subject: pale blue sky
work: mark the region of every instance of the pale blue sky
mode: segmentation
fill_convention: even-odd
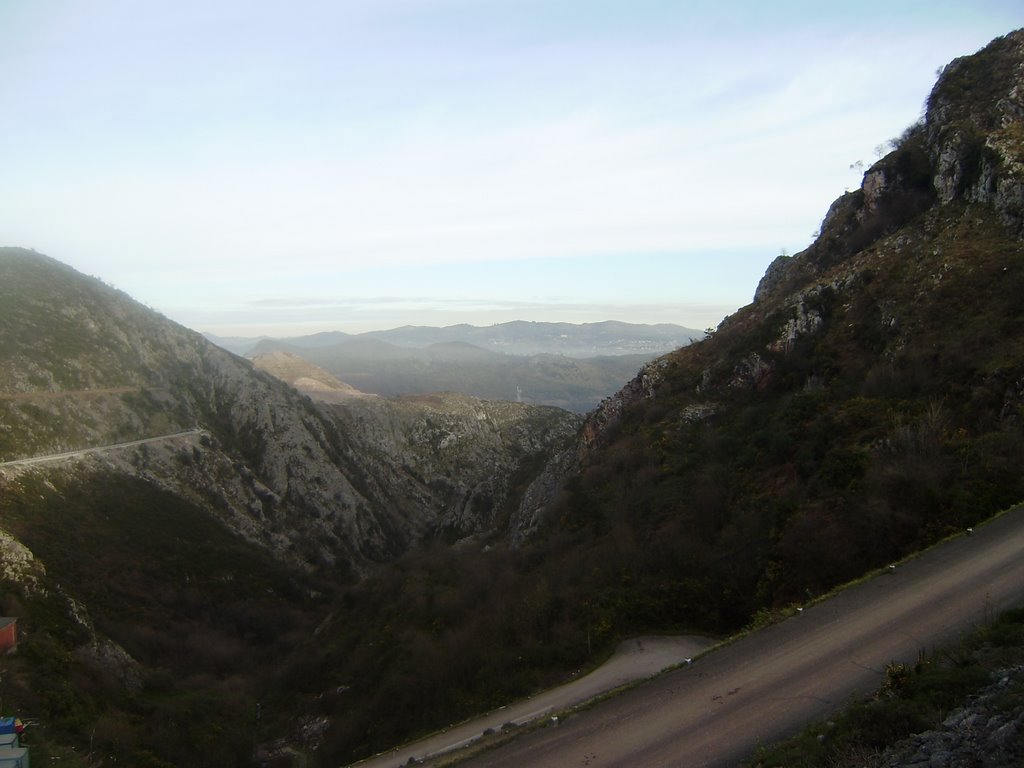
[[[792,253],[806,247],[832,199],[861,181],[849,164],[875,160],[875,149],[918,118],[938,67],[1024,24],[1019,2],[667,2],[655,0],[288,0],[0,0],[0,244],[29,246],[109,282],[187,326],[223,334],[254,335],[512,320],[674,322],[702,329],[748,301],[764,268],[783,248]]]

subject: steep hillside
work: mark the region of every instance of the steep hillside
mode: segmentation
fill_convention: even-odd
[[[535,689],[585,665],[623,636],[651,631],[724,632],[770,620],[776,608],[804,600],[1024,499],[1019,462],[1024,449],[1024,248],[1015,200],[1021,192],[1024,32],[1017,32],[946,68],[929,100],[927,119],[894,141],[893,151],[865,173],[863,187],[831,205],[817,241],[803,253],[771,263],[752,303],[725,320],[709,338],[648,363],[632,381],[588,416],[576,444],[554,458],[531,485],[511,520],[517,547],[419,551],[351,592],[309,652],[309,668],[295,668],[295,679],[325,672],[351,683],[350,693],[322,699],[320,711],[329,722],[322,753],[353,759]],[[984,150],[950,139],[957,114],[977,128]],[[354,623],[363,629],[358,642],[343,630]]]
[[[277,712],[257,729],[256,714],[282,658],[314,631],[336,585],[270,559],[262,546],[249,543],[212,518],[207,508],[155,487],[150,480],[87,464],[65,469],[5,474],[0,484],[0,613],[18,618],[18,653],[0,658],[4,713],[20,715],[31,722],[25,737],[34,764],[79,768],[115,764],[161,768],[168,766],[247,766],[260,743],[286,733],[296,723]]]
[[[893,151],[866,172],[862,187],[832,204],[815,243],[803,253],[773,261],[756,291],[754,303],[726,319],[710,338],[659,360],[588,419],[582,442],[552,465],[530,492],[517,520],[525,532],[540,524],[597,540],[624,526],[636,537],[636,552],[627,556],[635,584],[653,600],[651,621],[667,609],[656,595],[672,599],[673,610],[707,600],[699,589],[664,592],[665,582],[695,585],[709,578],[732,597],[736,619],[762,607],[803,599],[1024,499],[1024,483],[1017,468],[1024,446],[1024,243],[1024,91],[1024,32],[1016,32],[946,67],[929,99],[926,118],[893,142]]]
[[[322,369],[294,354],[282,351],[254,355],[251,359],[256,367],[287,383],[298,391],[314,400],[333,403],[342,402],[356,398],[377,397],[374,395],[365,393],[341,381]]]
[[[125,473],[149,475],[156,483],[210,507],[225,523],[283,557],[300,559],[312,565],[337,561],[359,564],[388,557],[403,548],[400,524],[374,505],[372,488],[333,424],[288,387],[99,282],[38,254],[6,248],[0,254],[0,368],[3,378],[0,388],[0,457],[6,460],[104,445],[177,432],[198,426],[209,430],[209,439],[187,460],[176,460],[176,451],[154,447],[147,452],[118,452],[107,457]]]
[[[160,316],[100,282],[29,250],[0,248],[0,613],[18,618],[22,639],[18,656],[3,662],[0,677],[4,707],[39,718],[44,761],[52,744],[81,745],[91,732],[108,757],[135,765],[249,765],[257,745],[300,727],[301,710],[294,710],[294,685],[275,676],[291,652],[310,638],[341,590],[417,544],[492,532],[543,455],[571,439],[580,419],[559,409],[439,400],[404,417],[411,407],[400,404],[353,411],[309,398],[287,384]],[[282,708],[265,719],[258,739],[249,716],[270,690]]]
[[[411,499],[420,508],[432,510],[430,529],[420,532],[420,537],[437,536],[452,541],[470,534],[506,531],[510,514],[522,491],[522,486],[555,449],[572,441],[582,419],[559,409],[445,393],[388,399],[358,392],[321,369],[290,353],[274,352],[254,357],[254,363],[329,408],[368,471],[380,479],[380,486],[395,506],[409,506]]]
[[[367,459],[368,443],[364,435],[347,433],[336,416],[273,377],[130,300],[127,296],[45,257],[16,249],[3,249],[0,257],[0,460],[80,449],[174,433],[200,426],[208,431],[204,444],[182,459],[181,449],[154,444],[141,451],[121,451],[104,456],[127,474],[145,475],[160,486],[211,508],[223,522],[280,557],[318,567],[334,564],[364,570],[368,564],[389,559],[438,527],[450,510],[447,501],[434,506],[419,494],[406,498],[396,491],[395,479],[403,476],[406,458],[391,452],[389,460]],[[530,424],[559,427],[520,452],[519,457],[547,448],[546,439],[564,439],[575,425],[573,416],[546,408]],[[492,446],[479,446],[479,457],[485,461]],[[466,520],[470,530],[484,530],[485,525]],[[494,511],[487,508],[480,519],[493,519]]]

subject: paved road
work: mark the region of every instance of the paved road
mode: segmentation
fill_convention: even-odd
[[[540,729],[467,761],[465,765],[492,768],[566,768],[571,766],[648,768],[736,766],[760,745],[792,734],[808,722],[828,716],[854,696],[876,691],[890,661],[913,662],[920,650],[950,642],[1005,608],[1024,603],[1024,509],[1018,509],[891,571],[808,608],[797,616],[706,654],[693,663],[564,720],[558,726]]]
[[[77,458],[86,455],[134,447],[150,443],[160,442],[177,438],[206,434],[206,431],[198,428],[175,433],[119,443],[54,454],[50,454],[14,460],[0,462],[0,468],[7,467],[22,467]]]
[[[622,643],[611,659],[596,670],[569,683],[479,717],[432,736],[359,763],[357,768],[388,768],[407,765],[410,759],[418,760],[448,753],[481,738],[488,729],[498,730],[508,723],[521,725],[586,702],[624,685],[649,678],[696,655],[714,644],[711,639],[694,636],[674,637],[641,637]]]

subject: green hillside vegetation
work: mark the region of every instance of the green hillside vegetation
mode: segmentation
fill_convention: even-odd
[[[1024,286],[1024,250],[984,208],[954,207],[930,213],[862,252],[853,281],[840,292],[829,286],[829,274],[803,301],[821,316],[825,329],[778,351],[767,348],[791,315],[786,309],[764,310],[757,304],[735,315],[712,339],[675,356],[658,396],[631,409],[559,508],[562,525],[600,537],[622,525],[659,544],[655,551],[644,550],[644,570],[669,573],[716,571],[744,597],[745,610],[801,600],[960,529],[1024,497],[1024,483],[1015,467],[1024,445],[1020,388],[1024,378],[1024,338],[1019,297]],[[679,416],[712,403],[715,414],[691,423]]]
[[[342,414],[311,400],[98,282],[42,255],[5,248],[0,255],[5,300],[1,305],[0,461],[166,434],[201,425],[208,431],[188,443],[146,447],[31,469],[0,469],[0,612],[19,617],[20,651],[0,661],[0,699],[5,709],[33,719],[29,738],[37,763],[77,766],[115,761],[132,765],[252,765],[254,749],[285,753],[275,764],[288,766],[287,744],[298,744],[316,764],[315,746],[326,724],[316,719],[346,683],[330,663],[310,675],[290,675],[334,648],[318,643],[316,628],[344,606],[337,593],[408,547],[415,537],[457,540],[475,531],[473,515],[509,515],[509,509],[487,509],[502,484],[484,482],[488,471],[508,471],[510,487],[521,489],[550,446],[570,436],[576,419],[561,411],[498,403],[475,407],[469,398],[438,397],[421,415],[421,434],[433,441],[457,438],[437,461],[437,476],[418,459],[405,467],[393,433],[399,422],[365,412]],[[430,512],[417,508],[447,495],[460,514],[457,527],[431,528]],[[463,499],[454,496],[468,472],[458,472],[459,462],[472,459],[480,463]],[[7,549],[12,540],[30,549],[37,567],[28,575],[17,565],[28,550]],[[344,626],[344,643],[357,643],[363,629],[355,623]],[[492,434],[490,443],[474,439],[463,423]],[[63,345],[57,358],[32,343]],[[394,720],[390,733],[406,733],[410,724]],[[395,403],[396,410],[415,411],[415,403]],[[372,442],[378,431],[390,442]]]
[[[549,511],[547,529],[520,550],[503,554],[419,553],[381,580],[356,587],[340,625],[359,623],[382,647],[374,690],[388,691],[376,713],[338,703],[330,744],[349,759],[386,747],[407,726],[412,733],[435,727],[598,658],[620,637],[654,631],[725,633],[766,620],[789,604],[800,603],[984,519],[1024,498],[1019,458],[1024,452],[1024,247],[1008,209],[963,199],[936,206],[935,164],[923,125],[911,127],[873,171],[885,180],[880,190],[854,192],[836,201],[817,242],[766,282],[757,301],[728,318],[710,338],[664,357],[653,396],[636,399],[596,433],[582,473],[567,480]],[[357,680],[355,665],[340,651],[332,667]],[[950,77],[974,77],[970,60],[950,68]],[[975,157],[961,147],[960,168],[974,169]],[[345,647],[339,630],[323,639]]]
[[[2,705],[36,717],[37,762],[76,765],[251,765],[257,747],[272,765],[293,765],[286,747],[303,751],[298,763],[317,768],[347,763],[561,680],[602,660],[623,637],[653,632],[725,634],[772,620],[777,614],[1024,500],[1024,265],[1020,71],[1024,71],[1024,31],[948,67],[930,99],[927,121],[909,129],[867,174],[862,188],[835,201],[812,247],[771,264],[752,304],[730,317],[708,338],[663,357],[588,417],[575,446],[545,468],[580,467],[556,478],[536,532],[517,545],[504,528],[435,537],[409,549],[414,525],[428,525],[407,498],[392,505],[390,480],[416,468],[365,462],[375,447],[349,436],[370,412],[352,410],[348,421],[230,355],[95,286],[84,289],[51,264],[54,279],[0,295],[3,392],[57,398],[0,400],[0,452],[6,457],[90,439],[204,425],[211,436],[192,450],[165,446],[159,462],[88,463],[86,470],[42,468],[0,474],[0,527],[33,551],[39,561],[1,559],[0,610],[19,617],[24,633],[18,655],[3,658]],[[531,454],[512,480],[518,498],[541,456]],[[93,398],[66,392],[97,387],[130,389]],[[37,346],[21,340],[24,327],[42,328]],[[69,301],[62,292],[97,291],[86,301]]]
[[[38,717],[27,736],[36,762],[60,753],[55,744],[90,744],[96,764],[111,757],[138,766],[196,765],[249,765],[257,738],[256,707],[280,658],[312,631],[316,613],[313,585],[268,559],[260,549],[243,543],[204,512],[144,482],[120,476],[89,476],[84,484],[74,473],[46,473],[6,484],[0,497],[0,516],[6,529],[24,542],[47,567],[39,585],[2,583],[0,610],[22,617],[19,653],[5,662],[2,693],[5,710]],[[131,655],[131,662],[91,640],[95,630]]]
[[[167,385],[167,374],[182,366],[182,361],[161,354],[160,342],[171,336],[181,335],[166,319],[98,280],[83,280],[81,274],[66,265],[24,249],[4,247],[0,250],[0,337],[6,364],[0,371],[0,392],[9,393]],[[102,306],[100,313],[90,310]]]

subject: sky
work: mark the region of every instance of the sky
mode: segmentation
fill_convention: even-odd
[[[805,2],[696,2],[644,0],[0,0],[0,244],[32,248],[101,279],[187,327],[224,336],[291,336],[333,329],[352,333],[407,325],[489,324],[511,320],[669,322],[703,330],[748,303],[765,268],[779,253],[797,253],[809,244],[832,200],[860,184],[864,166],[918,118],[941,66],[1024,24],[1020,0]]]

